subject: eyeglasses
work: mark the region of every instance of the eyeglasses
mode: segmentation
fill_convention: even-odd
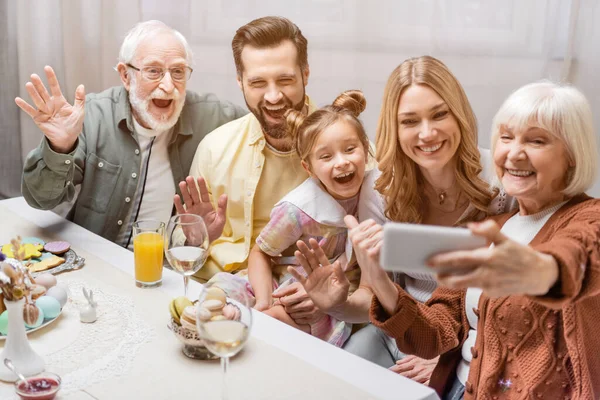
[[[179,66],[171,68],[165,68],[154,66],[150,66],[138,68],[128,63],[126,65],[131,68],[137,71],[141,72],[143,78],[149,81],[158,81],[162,80],[166,73],[168,71],[173,81],[182,82],[190,79],[193,69],[188,66]]]

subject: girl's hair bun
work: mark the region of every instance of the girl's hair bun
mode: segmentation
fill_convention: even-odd
[[[357,117],[365,110],[366,106],[366,100],[361,90],[349,90],[342,93],[336,98],[332,104],[335,107],[347,110],[355,117]]]

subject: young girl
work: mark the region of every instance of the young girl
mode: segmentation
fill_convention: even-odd
[[[296,280],[286,270],[291,265],[304,275],[294,256],[298,239],[307,242],[311,238],[316,239],[321,245],[328,259],[332,262],[338,260],[351,282],[358,283],[359,271],[351,256],[352,248],[347,239],[347,231],[343,219],[345,215],[357,215],[359,191],[368,172],[365,171],[369,155],[369,141],[361,122],[356,118],[366,107],[366,101],[361,91],[346,91],[336,98],[333,104],[320,109],[306,117],[295,110],[288,111],[287,118],[288,132],[293,138],[304,169],[309,173],[309,178],[277,203],[272,210],[269,222],[259,235],[249,257],[249,269],[234,275],[223,273],[216,274],[211,280],[229,296],[235,299],[240,290],[245,290],[249,296],[255,298],[255,308],[290,325],[340,347],[350,335],[351,324],[339,321],[325,314],[317,322],[299,326],[286,312],[283,306],[273,299],[273,291]]]

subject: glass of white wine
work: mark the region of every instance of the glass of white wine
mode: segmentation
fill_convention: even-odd
[[[252,309],[247,295],[242,291],[236,294],[236,299],[227,297],[224,304],[221,296],[214,296],[215,291],[213,283],[209,282],[202,287],[196,307],[197,313],[196,324],[199,335],[210,352],[220,357],[222,369],[222,400],[227,400],[227,371],[229,367],[229,358],[241,351],[249,337],[252,325]]]
[[[184,296],[187,297],[189,277],[201,269],[207,257],[210,243],[208,233],[202,217],[192,214],[179,214],[171,217],[167,226],[165,238],[165,255],[167,260],[174,270],[182,275],[184,280]]]

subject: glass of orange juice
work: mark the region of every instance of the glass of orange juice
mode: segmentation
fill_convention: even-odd
[[[140,220],[133,223],[133,240],[135,267],[135,278],[137,287],[145,288],[161,286],[162,282],[163,259],[164,253],[164,243],[165,223],[154,220]]]

